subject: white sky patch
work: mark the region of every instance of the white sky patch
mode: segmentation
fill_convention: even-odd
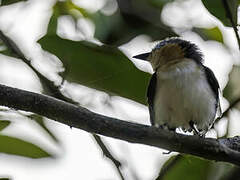
[[[209,13],[200,0],[187,0],[183,1],[176,1],[168,3],[163,9],[162,12],[161,17],[164,23],[172,27],[177,28],[184,28],[189,29],[193,27],[193,26],[200,27],[209,27],[209,28],[213,26],[220,21],[214,17],[214,16]]]
[[[240,132],[240,124],[239,122],[240,112],[235,109],[234,108],[231,112],[229,118],[230,116],[229,121],[229,130],[228,128],[229,132],[227,133],[229,133],[229,137],[239,136]]]
[[[107,0],[73,0],[74,3],[79,6],[83,8],[92,13],[93,13],[99,10],[104,7],[105,4]]]
[[[139,35],[127,43],[119,47],[128,57],[136,66],[138,68],[143,71],[151,73],[153,73],[152,67],[151,67],[150,63],[149,63],[145,61],[132,58],[134,56],[142,53],[151,52],[152,48],[154,47],[154,43],[150,42],[151,40],[151,38],[149,36],[145,35]]]

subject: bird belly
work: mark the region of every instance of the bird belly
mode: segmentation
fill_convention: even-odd
[[[196,66],[195,62],[190,61],[183,65],[177,65],[171,69],[167,71],[159,71],[157,74],[158,78],[156,91],[154,103],[154,110],[155,124],[162,125],[166,125],[170,128],[174,129],[180,127],[187,130],[191,130],[189,122],[192,121],[196,126],[198,130],[205,133],[207,131],[214,121],[216,112],[216,100],[203,72]]]

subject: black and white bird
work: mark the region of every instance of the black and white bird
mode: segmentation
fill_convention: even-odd
[[[154,71],[149,84],[147,92],[147,99],[149,108],[151,124],[160,127],[166,127],[170,130],[174,130],[179,127],[185,131],[192,131],[196,134],[201,135],[205,135],[208,130],[212,127],[218,112],[220,117],[221,111],[219,100],[219,84],[213,72],[207,67],[203,65],[203,56],[198,47],[194,44],[188,41],[183,40],[179,38],[168,38],[158,43],[151,52],[146,53],[134,56],[134,58],[145,60],[150,62]]]

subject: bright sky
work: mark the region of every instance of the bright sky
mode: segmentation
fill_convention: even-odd
[[[58,180],[73,179],[83,179],[88,180],[105,179],[119,179],[112,163],[104,158],[91,136],[87,133],[78,129],[70,129],[69,127],[49,120],[47,124],[60,140],[62,144],[58,146],[31,121],[16,113],[11,113],[14,124],[2,132],[5,134],[15,136],[26,139],[43,147],[47,147],[50,152],[54,152],[58,154],[57,159],[41,160],[33,160],[25,158],[0,154],[0,164],[1,174],[6,175],[12,175],[15,180],[41,180],[60,179]],[[5,7],[0,7],[0,28],[17,42],[27,56],[31,58],[35,57],[32,61],[53,79],[59,82],[59,78],[55,73],[62,64],[54,60],[52,60],[42,56],[38,46],[33,44],[39,36],[44,34],[42,28],[46,24],[46,20],[50,15],[48,6],[55,1],[44,0],[40,1],[36,0],[29,0],[26,8],[24,3],[20,3],[11,8]],[[110,146],[113,153],[123,164],[123,172],[125,177],[129,180],[134,180],[134,173],[143,180],[150,180],[156,177],[162,164],[170,156],[162,154],[163,150],[147,146],[135,144],[130,144],[122,141],[104,137],[103,140]],[[110,116],[145,124],[149,124],[149,120],[147,107],[120,97],[114,97],[111,99],[112,109],[102,103],[107,97],[105,93],[96,91],[79,85],[68,84],[66,90],[70,89],[74,97],[81,100],[81,103],[86,107],[96,112]],[[224,31],[224,41],[231,47],[233,52],[237,52],[237,46],[234,35],[231,29],[225,28],[215,19],[200,5],[200,1],[195,1],[191,0],[179,6],[175,3],[171,3],[163,10],[162,17],[167,24],[173,24],[177,32],[181,32],[182,25],[187,24],[190,28],[193,24],[199,26],[212,26],[217,25]],[[227,79],[222,78],[227,75],[232,65],[231,55],[227,52],[221,44],[214,42],[205,42],[198,35],[188,31],[181,34],[184,39],[190,40],[197,44],[204,53],[206,65],[210,67],[214,72],[219,81],[222,88],[226,85]],[[19,60],[7,58],[0,54],[0,83],[36,92],[40,92],[42,88],[37,78],[32,78],[33,74],[31,70]],[[121,47],[121,48],[127,56],[131,57],[136,54],[148,51],[155,45],[147,35],[140,35]],[[102,8],[106,0],[91,1],[85,0],[80,5],[93,11]],[[148,72],[152,71],[150,65],[146,63],[131,59],[136,65],[140,69]],[[91,22],[82,19],[82,21],[88,30],[87,38],[91,38],[94,33],[94,28]],[[68,31],[75,37],[81,37],[73,32],[71,32],[71,27],[67,29],[63,28],[60,32]],[[227,105],[226,101],[222,98],[223,110]],[[9,114],[0,113],[1,115],[9,119]],[[165,14],[174,14],[174,18]],[[94,7],[88,4],[94,4]]]

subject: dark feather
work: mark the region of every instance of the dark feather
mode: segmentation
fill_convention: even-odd
[[[149,84],[147,91],[147,98],[150,116],[150,120],[152,125],[155,125],[154,116],[154,100],[156,88],[157,80],[157,76],[156,71],[152,76],[150,81]]]
[[[217,101],[216,105],[216,109],[218,107],[219,103],[219,85],[217,80],[213,72],[207,67],[203,65],[203,69],[204,68],[207,80],[214,94]]]
[[[178,44],[184,52],[184,57],[192,59],[197,63],[199,64],[203,63],[203,56],[201,52],[197,46],[189,41],[183,40],[179,38],[174,37],[172,38],[168,38],[159,42],[153,49],[153,50],[162,48],[163,47],[168,44]]]

